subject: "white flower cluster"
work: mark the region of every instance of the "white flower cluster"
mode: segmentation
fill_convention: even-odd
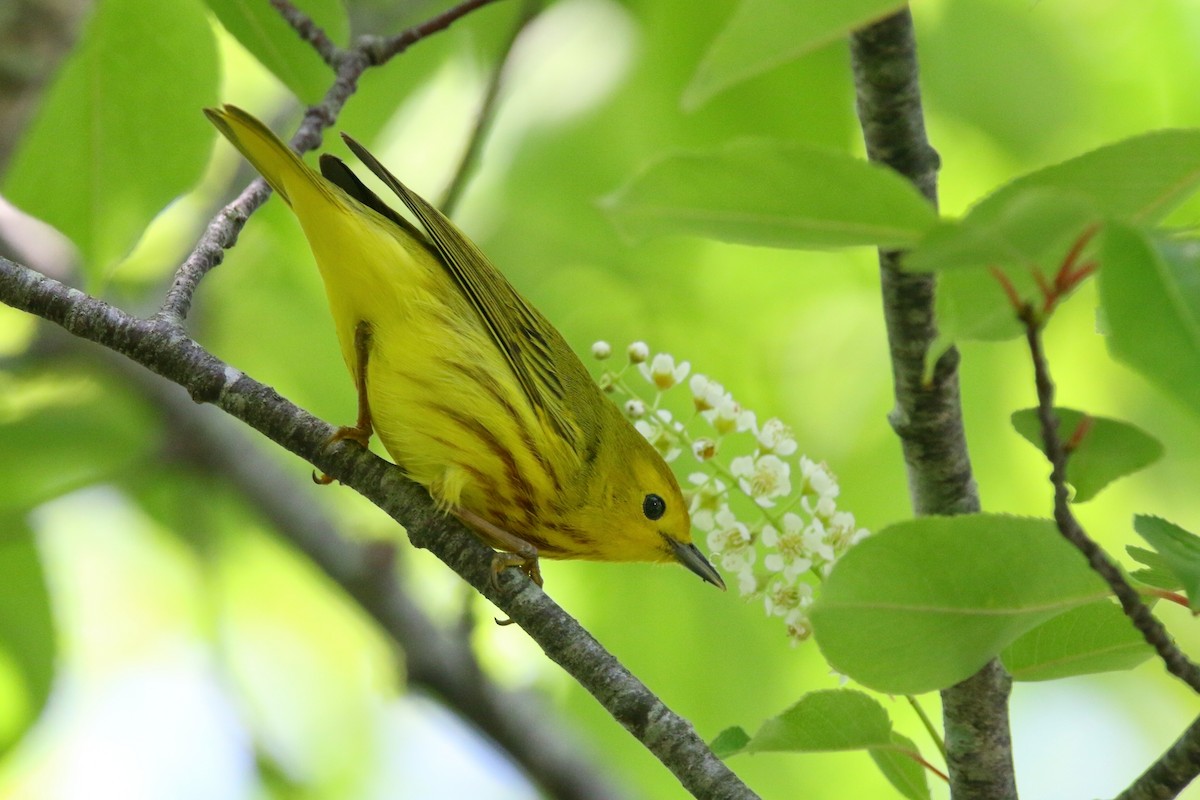
[[[701,374],[690,375],[690,364],[663,352],[652,356],[647,344],[637,341],[627,349],[628,362],[618,370],[604,372],[598,380],[604,391],[617,395],[626,414],[669,463],[687,451],[701,467],[687,476],[684,493],[689,499],[693,525],[705,535],[712,557],[726,572],[734,574],[741,596],[762,599],[767,615],[782,619],[794,644],[807,639],[811,631],[808,612],[819,584],[842,554],[868,534],[856,526],[853,514],[837,509],[838,483],[826,466],[797,453],[797,445],[789,427],[775,417],[758,424],[754,412],[742,408],[721,384]],[[681,393],[667,394],[685,383],[691,394],[691,410],[674,415],[663,404]],[[591,351],[598,360],[608,360],[613,350],[606,342],[596,342]],[[640,374],[645,382],[631,386],[624,380],[631,371]]]

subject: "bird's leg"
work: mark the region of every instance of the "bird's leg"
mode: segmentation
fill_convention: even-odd
[[[340,426],[325,444],[326,447],[344,440],[350,440],[358,443],[365,449],[369,447],[369,441],[373,432],[373,426],[367,391],[367,372],[372,333],[370,323],[361,320],[355,328],[355,349],[356,359],[355,382],[358,401],[358,412],[356,424],[352,426]],[[333,478],[325,473],[319,476],[314,473],[313,479],[317,484],[325,485],[332,482]]]
[[[453,512],[459,519],[481,535],[488,544],[503,547],[505,550],[495,552],[492,560],[492,583],[494,588],[498,588],[498,576],[504,569],[514,566],[518,567],[540,588],[543,584],[538,558],[538,551],[536,547],[523,539],[495,525],[469,510],[457,507]]]

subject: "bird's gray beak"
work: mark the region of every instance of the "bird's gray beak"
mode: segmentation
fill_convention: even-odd
[[[705,581],[714,585],[723,590],[727,589],[724,582],[716,570],[694,544],[686,544],[670,539],[677,560],[684,566],[698,575]]]

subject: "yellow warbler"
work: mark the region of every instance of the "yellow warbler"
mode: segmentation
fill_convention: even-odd
[[[340,159],[323,154],[319,175],[256,118],[229,105],[204,112],[297,215],[321,272],[345,362],[355,381],[359,399],[358,422],[335,435],[367,444],[373,432],[403,470],[496,550],[493,570],[517,565],[540,584],[539,556],[614,561],[678,561],[707,581],[725,588],[719,575],[692,542],[688,509],[677,482],[664,460],[600,391],[557,330],[515,290],[478,248],[441,212],[401,184],[361,145],[344,135],[352,151],[398,196],[424,229],[424,234],[367,189]]]

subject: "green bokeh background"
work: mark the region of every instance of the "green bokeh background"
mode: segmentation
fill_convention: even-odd
[[[789,252],[674,238],[630,245],[619,238],[598,204],[650,158],[670,149],[714,147],[740,136],[776,137],[861,153],[846,46],[838,42],[725,91],[693,114],[680,111],[680,97],[734,3],[684,0],[559,0],[520,39],[479,170],[456,216],[464,228],[582,354],[601,337],[618,346],[640,338],[724,383],[745,406],[790,423],[803,453],[826,462],[841,480],[841,505],[873,531],[910,514],[902,458],[888,424],[891,383],[873,251]],[[45,566],[59,644],[51,706],[0,764],[0,793],[41,798],[82,747],[100,698],[136,721],[138,702],[164,681],[205,689],[165,719],[186,728],[189,710],[222,708],[220,723],[180,745],[178,780],[203,763],[235,764],[251,797],[438,797],[455,773],[454,760],[404,761],[421,737],[397,721],[395,696],[403,691],[389,643],[311,567],[280,542],[221,479],[178,466],[172,436],[137,397],[81,359],[64,363],[22,354],[32,330],[27,319],[0,308],[0,339],[6,353],[0,457],[6,473],[38,480],[0,480],[0,508],[34,532]],[[1188,0],[1136,4],[1101,0],[930,0],[914,4],[929,137],[942,156],[942,211],[959,215],[980,195],[1025,171],[1149,129],[1200,125],[1200,6]],[[547,562],[543,567],[549,593],[707,739],[733,723],[752,729],[808,691],[838,685],[812,644],[791,648],[777,620],[672,568]],[[214,353],[328,421],[347,423],[356,408],[311,257],[289,210],[274,198],[248,224],[237,247],[201,285],[189,330]],[[1015,687],[1013,720],[1021,794],[1031,798],[1115,794],[1195,716],[1196,702],[1152,663],[1127,674]],[[365,77],[339,122],[419,192],[437,198],[460,155],[487,72],[518,9],[505,3],[481,11]],[[1135,540],[1131,515],[1151,512],[1199,530],[1200,425],[1105,353],[1090,285],[1063,307],[1046,335],[1061,405],[1133,421],[1166,443],[1167,459],[1112,486],[1078,510],[1086,528],[1116,554]],[[598,765],[638,797],[683,797],[677,781],[515,628],[500,628],[440,562],[403,545],[400,569],[433,614],[450,625],[473,602],[479,655],[500,683],[537,692]],[[962,346],[962,405],[984,510],[1046,516],[1051,504],[1045,461],[1008,425],[1011,411],[1035,404],[1031,369],[1019,343]],[[222,142],[201,185],[156,220],[131,257],[119,263],[84,263],[89,288],[140,312],[150,311],[213,209],[250,175]],[[731,766],[763,797],[875,797],[892,792],[864,754],[793,756],[769,754],[731,759]],[[221,100],[238,103],[289,132],[300,116],[285,90],[228,36],[220,32]],[[345,488],[303,489],[338,518],[348,536],[398,536],[384,516]],[[0,739],[17,737],[36,711],[9,641],[0,674]],[[446,4],[412,3],[403,21],[379,2],[351,4],[360,33],[425,18]],[[112,782],[88,796],[116,796],[120,769],[144,769],[150,757],[131,734],[134,757],[107,754]],[[1191,616],[1172,606],[1159,612],[1186,650],[1200,646]],[[933,752],[905,704],[884,698],[899,729]],[[514,797],[534,796],[517,775],[489,766]],[[450,725],[452,745],[472,760],[483,746]],[[285,453],[274,454],[301,485],[311,469]],[[446,730],[445,718],[421,704],[402,707]],[[155,170],[153,150],[124,168]]]

